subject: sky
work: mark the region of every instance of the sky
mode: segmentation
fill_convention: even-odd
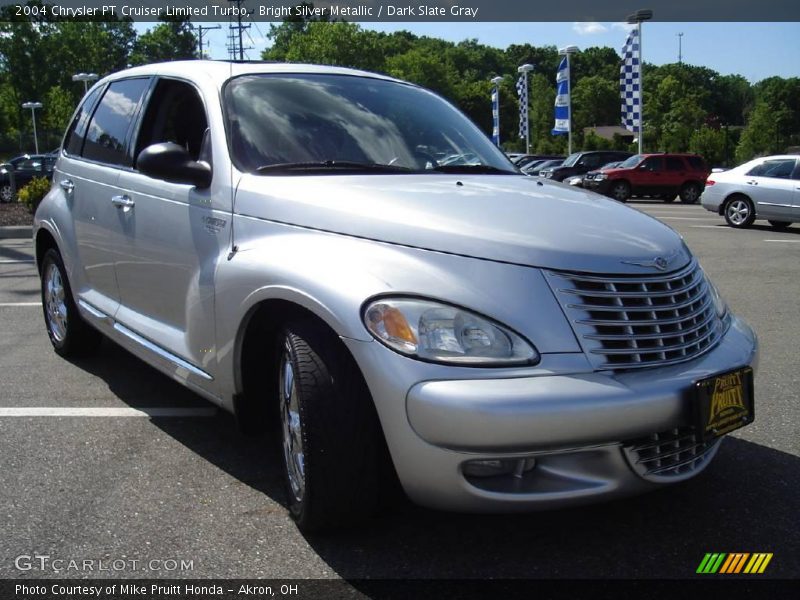
[[[658,65],[678,61],[679,32],[685,34],[681,37],[683,62],[708,67],[722,74],[740,74],[753,83],[771,76],[800,77],[800,22],[770,23],[690,23],[648,22],[643,24],[642,45],[644,60]],[[619,52],[625,40],[625,24],[584,22],[568,23],[553,22],[494,23],[490,22],[462,23],[380,23],[360,23],[364,28],[390,32],[406,29],[416,34],[443,38],[454,42],[475,38],[487,45],[504,48],[511,44],[554,45],[558,47],[576,45],[580,48],[595,46],[610,46]],[[268,44],[269,23],[261,22],[251,26],[244,46],[253,46],[246,54],[249,59],[257,59]],[[219,59],[229,58],[226,47],[227,23],[223,23],[223,29],[205,32],[204,38],[210,45],[210,58]],[[154,23],[136,23],[140,32],[152,27]]]

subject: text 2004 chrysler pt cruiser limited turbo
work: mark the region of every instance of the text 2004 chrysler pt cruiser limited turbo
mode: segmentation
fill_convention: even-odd
[[[473,124],[441,98],[419,87],[374,74],[318,66],[233,64],[197,61],[132,68],[99,81],[82,102],[66,134],[51,190],[36,213],[35,238],[47,330],[56,352],[65,355],[92,349],[102,333],[211,401],[234,412],[248,430],[274,419],[282,447],[289,508],[301,528],[336,525],[372,512],[385,489],[398,479],[410,499],[428,506],[465,511],[514,511],[570,505],[643,491],[691,477],[706,468],[724,435],[753,419],[752,381],[757,342],[751,329],[731,313],[678,234],[656,220],[598,195],[521,175]]]

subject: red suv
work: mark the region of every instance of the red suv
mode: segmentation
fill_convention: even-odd
[[[614,168],[586,173],[583,184],[584,188],[602,193],[623,202],[633,196],[646,196],[658,197],[667,202],[672,202],[678,194],[683,203],[694,203],[698,201],[710,170],[701,156],[693,154],[641,154],[632,156]]]

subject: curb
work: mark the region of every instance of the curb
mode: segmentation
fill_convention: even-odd
[[[0,226],[0,239],[32,239],[32,226]]]

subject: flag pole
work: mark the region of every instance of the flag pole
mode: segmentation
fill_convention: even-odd
[[[653,18],[653,11],[649,9],[639,9],[634,13],[630,14],[627,18],[628,23],[635,23],[637,28],[637,32],[639,51],[639,112],[638,135],[638,153],[643,154],[643,131],[644,109],[643,83],[644,77],[642,43],[642,22]]]
[[[534,69],[534,64],[524,64],[518,68],[518,72],[522,73],[523,77],[525,106],[524,105],[525,113],[525,122],[526,144],[526,154],[530,154],[530,135],[529,112],[529,90],[528,73]]]
[[[498,76],[489,80],[494,84],[493,97],[493,140],[498,147],[500,147],[500,93],[499,84],[503,81],[503,76]]]
[[[567,77],[566,79],[567,101],[568,140],[568,155],[572,154],[572,118],[571,87],[571,66],[570,55],[578,51],[578,47],[574,45],[571,45],[559,50],[559,54],[565,56]]]

